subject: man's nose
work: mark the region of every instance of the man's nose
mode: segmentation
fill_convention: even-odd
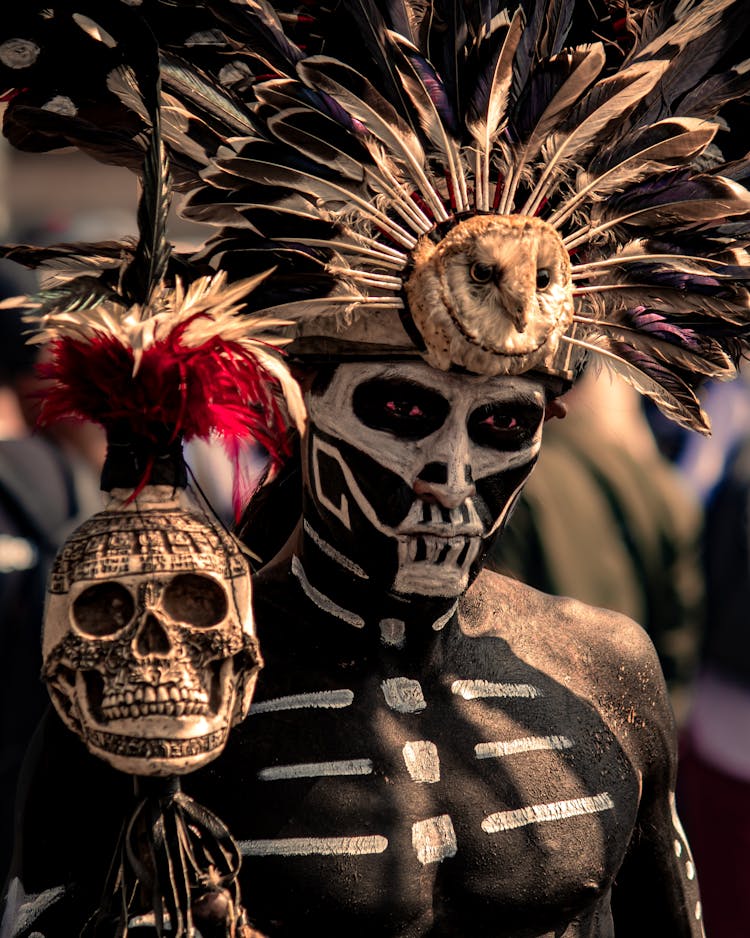
[[[422,500],[428,503],[437,503],[448,509],[457,508],[476,492],[470,465],[463,462],[455,466],[445,462],[430,462],[425,465],[414,482],[413,489],[416,495]]]

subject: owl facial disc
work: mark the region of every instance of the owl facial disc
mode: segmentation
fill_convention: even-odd
[[[531,369],[551,365],[562,334],[571,326],[573,308],[570,260],[560,236],[552,226],[539,218],[526,216],[477,215],[460,222],[437,244],[424,235],[413,252],[414,269],[405,286],[410,315],[426,346],[424,358],[441,371],[458,365],[472,372],[485,375],[520,374]]]

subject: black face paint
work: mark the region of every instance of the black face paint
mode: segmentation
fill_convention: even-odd
[[[441,394],[411,381],[378,378],[365,382],[357,387],[352,396],[352,410],[364,426],[390,433],[402,439],[417,440],[427,437],[442,426],[450,410],[450,404]]]
[[[390,591],[403,595],[456,596],[466,589],[536,458],[544,412],[544,395],[540,384],[521,378],[494,379],[441,373],[425,364],[341,366],[323,392],[309,396],[310,428],[307,441],[309,518],[319,536]]]

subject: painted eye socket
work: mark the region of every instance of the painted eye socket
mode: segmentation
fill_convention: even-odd
[[[91,637],[109,637],[115,635],[131,621],[135,612],[135,604],[132,595],[122,584],[113,582],[96,584],[86,588],[73,602],[72,613],[76,625],[81,632]]]
[[[226,616],[228,607],[226,594],[220,584],[210,577],[197,574],[181,574],[174,577],[164,591],[162,599],[162,604],[167,614],[173,619],[199,629],[212,627],[223,621]]]
[[[444,422],[450,410],[449,402],[437,392],[410,381],[399,379],[376,378],[364,383],[355,389],[352,400],[353,412],[366,427],[387,432],[399,438],[411,440],[421,439],[436,431]]]
[[[551,271],[547,268],[541,268],[537,270],[536,281],[536,286],[538,290],[544,290],[551,284]]]
[[[488,283],[493,279],[494,269],[491,265],[484,264],[480,262],[476,262],[471,265],[469,271],[470,277],[475,283],[484,284]]]
[[[467,425],[470,438],[479,445],[498,450],[505,451],[521,449],[532,440],[543,418],[543,409],[535,405],[516,402],[495,402],[478,407],[470,416]]]

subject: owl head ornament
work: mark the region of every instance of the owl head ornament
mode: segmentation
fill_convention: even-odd
[[[559,234],[543,220],[533,217],[486,214],[469,217],[450,230],[437,244],[425,235],[413,251],[413,269],[405,285],[408,313],[422,340],[424,359],[443,371],[459,366],[479,375],[518,374],[540,367],[553,367],[561,337],[571,325],[574,311],[570,262]]]

